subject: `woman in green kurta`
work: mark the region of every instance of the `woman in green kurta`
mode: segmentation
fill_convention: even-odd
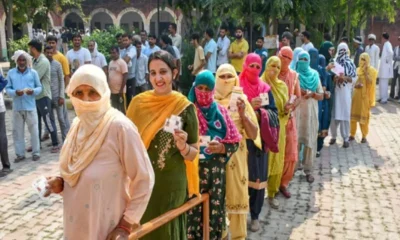
[[[149,60],[150,81],[153,86],[154,90],[142,93],[133,99],[127,111],[127,115],[137,127],[148,152],[155,174],[155,183],[149,203],[141,222],[143,224],[173,209],[180,207],[191,195],[199,193],[198,161],[196,161],[198,151],[197,147],[198,137],[198,124],[195,107],[187,98],[177,92],[172,91],[172,80],[177,73],[177,70],[171,55],[163,50],[152,54]],[[186,214],[185,213],[167,224],[140,239],[183,240],[187,238]],[[173,115],[182,117],[182,130],[175,130],[174,134],[164,131],[163,127],[167,119]]]

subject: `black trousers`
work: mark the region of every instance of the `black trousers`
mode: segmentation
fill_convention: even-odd
[[[126,107],[128,108],[129,105],[131,100],[136,94],[136,78],[130,78],[132,79],[128,79],[126,85]]]
[[[43,118],[45,125],[46,128],[50,134],[53,146],[58,146],[58,142],[57,131],[54,115],[53,110],[52,112],[51,99],[48,97],[43,97],[43,98],[36,100],[37,111],[38,115],[39,138],[39,142],[40,141],[42,133],[41,119]]]
[[[398,72],[398,69],[395,69],[394,71],[394,75],[392,76],[394,76],[391,82],[391,84],[390,97],[393,98],[396,96],[395,91],[396,84],[399,80],[399,86],[398,90],[397,95],[398,96],[400,97],[400,76]]]
[[[2,165],[4,169],[10,169],[10,165],[8,153],[8,142],[6,130],[5,116],[6,112],[1,112],[0,115],[0,156]]]

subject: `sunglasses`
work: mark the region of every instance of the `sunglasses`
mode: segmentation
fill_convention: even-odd
[[[261,69],[260,65],[258,64],[250,64],[249,67],[252,68]]]

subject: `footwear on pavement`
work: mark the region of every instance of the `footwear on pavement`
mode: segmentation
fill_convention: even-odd
[[[250,230],[253,232],[256,232],[260,230],[260,227],[259,220],[251,220]]]
[[[46,140],[50,139],[50,138],[49,134],[46,134],[42,136],[41,141],[42,142],[46,141]]]
[[[343,143],[343,148],[349,148],[350,145],[348,141],[347,141]]]
[[[287,189],[286,187],[280,187],[280,189],[279,189],[282,194],[285,198],[291,198],[291,194]]]
[[[34,155],[32,158],[33,161],[37,161],[40,160],[40,156]]]
[[[333,145],[336,144],[336,139],[334,139],[332,138],[329,143],[329,145]]]
[[[14,163],[18,163],[26,159],[25,158],[24,156],[16,156],[18,157],[14,159]]]
[[[279,205],[280,205],[278,200],[274,198],[268,198],[269,206],[270,204],[271,208],[275,209],[279,209]]]

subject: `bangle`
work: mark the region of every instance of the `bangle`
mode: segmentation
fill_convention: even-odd
[[[179,151],[181,152],[186,149],[186,144],[187,146],[186,142],[185,145],[183,149],[179,149],[178,146],[176,146]]]
[[[129,234],[131,234],[131,229],[130,229],[127,227],[122,225],[118,225],[117,228],[119,228],[123,230]]]
[[[183,156],[188,156],[190,154],[191,148],[189,145],[189,149],[188,152]]]

